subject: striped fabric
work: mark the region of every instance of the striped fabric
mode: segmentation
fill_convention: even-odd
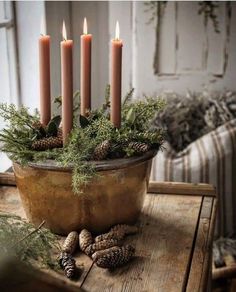
[[[217,220],[216,225],[216,236],[226,236],[233,233],[236,234],[236,119],[235,119],[221,126],[192,143],[185,149],[181,152],[177,153],[172,149],[168,143],[165,144],[165,150],[159,152],[153,162],[151,178],[152,180],[161,181],[168,181],[201,183],[208,183],[212,184],[216,187],[219,198],[219,203]]]

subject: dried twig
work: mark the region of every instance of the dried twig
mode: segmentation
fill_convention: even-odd
[[[84,283],[87,278],[87,277],[91,270],[95,262],[93,261],[91,265],[84,278],[83,279],[83,280],[80,285],[80,287],[81,289]]]

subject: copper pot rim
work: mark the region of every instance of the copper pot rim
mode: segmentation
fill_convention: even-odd
[[[152,149],[142,155],[126,158],[117,159],[113,159],[97,161],[90,161],[87,163],[93,163],[95,166],[96,171],[100,171],[113,170],[120,169],[140,164],[148,160],[150,160],[157,154],[158,150],[156,149]],[[60,165],[54,160],[46,160],[42,162],[30,162],[29,161],[28,166],[34,169],[38,169],[50,171],[71,172],[72,172],[73,168],[73,165],[68,166],[64,167]],[[19,165],[19,163],[15,162],[15,163]]]

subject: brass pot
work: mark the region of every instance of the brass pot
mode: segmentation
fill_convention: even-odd
[[[72,190],[72,167],[64,168],[59,166],[53,161],[47,161],[43,163],[31,163],[26,168],[17,163],[13,164],[16,181],[24,209],[29,220],[35,224],[39,224],[45,219],[45,226],[55,233],[64,235],[73,230],[78,230],[86,228],[95,233],[104,232],[111,226],[120,223],[135,223],[142,208],[144,196],[147,190],[151,167],[152,159],[157,152],[152,150],[139,157],[101,161],[96,163],[96,168],[99,175],[83,188],[83,192],[79,194],[75,194]]]

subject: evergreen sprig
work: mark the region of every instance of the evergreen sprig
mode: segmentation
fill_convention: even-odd
[[[22,107],[18,110],[12,105],[8,106],[5,104],[0,104],[0,113],[8,123],[8,127],[0,132],[0,140],[3,144],[1,149],[7,153],[11,159],[24,165],[30,162],[36,162],[48,159],[53,159],[57,161],[59,165],[66,167],[71,165],[73,169],[73,175],[72,180],[73,188],[76,193],[80,192],[84,185],[97,175],[94,163],[92,161],[95,148],[100,145],[105,141],[109,141],[110,147],[106,159],[122,158],[137,155],[136,151],[131,151],[128,146],[130,142],[140,142],[148,144],[150,148],[159,148],[163,142],[164,133],[160,127],[153,128],[152,121],[158,112],[163,108],[164,104],[163,100],[158,98],[147,98],[131,102],[133,89],[125,96],[122,107],[122,114],[121,127],[117,130],[110,121],[110,87],[106,86],[105,99],[103,106],[98,109],[90,111],[86,117],[79,116],[79,125],[76,124],[76,120],[74,120],[74,126],[67,143],[63,148],[56,148],[43,151],[37,151],[32,148],[33,142],[52,135],[57,135],[60,117],[54,117],[50,122],[53,127],[40,128],[39,130],[32,125],[39,122],[39,114],[31,115],[26,108]]]
[[[36,123],[39,123],[39,115],[37,111],[32,115],[29,113],[28,109],[22,106],[18,110],[14,104],[7,105],[6,103],[0,104],[0,115],[7,123],[7,127],[0,131],[0,141],[1,145],[0,150],[8,154],[9,158],[13,161],[16,161],[25,166],[29,161],[38,161],[46,159],[55,159],[61,151],[61,149],[54,149],[43,151],[35,151],[32,149],[32,145],[35,140],[41,137],[41,133],[36,129],[32,126]]]
[[[39,230],[30,236],[28,237],[26,236],[33,232],[35,229],[34,225],[30,224],[19,217],[11,214],[0,213],[0,244],[1,248],[0,252],[0,256],[16,256],[19,260],[23,261],[28,264],[32,264],[35,260],[43,267],[48,267],[54,269],[58,268],[56,257],[53,256],[53,254],[59,254],[60,248],[57,240],[58,238],[48,230],[44,228]],[[22,240],[23,237],[27,237],[23,240]]]

